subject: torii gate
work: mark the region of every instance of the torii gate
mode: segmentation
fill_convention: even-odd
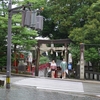
[[[35,76],[38,76],[39,69],[39,65],[40,51],[40,45],[43,44],[64,44],[66,51],[65,57],[67,60],[67,54],[68,48],[68,44],[70,44],[71,40],[69,39],[59,39],[55,40],[38,40],[36,54],[36,63],[35,72]]]

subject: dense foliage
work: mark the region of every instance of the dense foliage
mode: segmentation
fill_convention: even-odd
[[[22,48],[26,49],[36,43],[36,42],[34,39],[35,36],[37,36],[37,34],[44,37],[48,37],[51,39],[64,39],[68,38],[72,40],[74,44],[71,44],[71,50],[75,64],[76,64],[79,59],[79,55],[78,55],[80,51],[78,50],[79,46],[80,43],[84,43],[86,47],[85,50],[85,60],[87,61],[91,61],[94,66],[96,62],[99,63],[99,60],[100,58],[98,54],[98,50],[100,42],[100,33],[99,35],[100,29],[100,0],[38,0],[21,0],[23,1],[17,0],[11,0],[13,1],[12,3],[17,5],[18,6],[25,4],[27,4],[29,1],[32,5],[31,10],[39,8],[44,7],[44,11],[40,13],[40,14],[44,16],[44,26],[43,31],[41,31],[37,32],[37,31],[26,28],[21,27],[21,13],[13,15],[12,20],[12,37],[13,49],[14,51],[18,50],[15,48],[19,45]],[[7,2],[2,0],[0,3],[0,27],[0,41],[2,41],[0,45],[0,52],[2,52],[2,50],[6,52],[6,43],[5,39],[7,35],[7,22],[8,17],[7,6],[8,6]],[[1,56],[0,59],[2,59]]]
[[[50,62],[49,58],[45,56],[41,56],[39,62],[40,66],[42,64],[49,63]]]
[[[16,56],[16,52],[19,52],[19,50],[30,50],[30,47],[34,45],[35,43],[36,45],[36,40],[34,39],[37,35],[37,31],[29,29],[26,27],[22,27],[21,24],[22,16],[20,12],[20,9],[18,9],[19,11],[19,13],[15,14],[12,15],[12,34],[11,32],[12,36],[12,53],[14,52]],[[8,27],[8,2],[4,0],[3,0],[1,1],[0,2],[0,21],[1,19],[0,24],[0,66],[6,66],[6,60],[7,56],[6,58],[7,52],[7,43]],[[21,1],[16,0],[12,0],[12,5],[19,6],[20,6],[19,3]],[[16,3],[18,5],[15,5]],[[16,58],[15,59],[16,61]]]

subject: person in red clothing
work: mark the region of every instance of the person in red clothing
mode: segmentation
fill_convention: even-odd
[[[55,71],[57,68],[57,66],[54,60],[53,59],[50,65],[51,71],[51,78],[55,78]]]

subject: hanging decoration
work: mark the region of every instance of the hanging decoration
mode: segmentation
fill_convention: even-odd
[[[48,57],[48,52],[46,50],[46,54]]]
[[[45,52],[46,56],[50,55],[49,54],[48,52],[50,52],[51,55],[55,52],[56,57],[60,55],[58,55],[59,51],[61,55],[62,56],[66,55],[67,51],[67,49],[70,49],[65,47],[66,46],[58,47],[54,47],[54,43],[52,42],[51,41],[51,46],[47,48],[43,48],[41,49],[39,48],[40,50]],[[38,47],[34,47],[37,49]]]
[[[63,56],[63,50],[61,53],[61,56]]]
[[[58,56],[58,52],[56,52],[56,56]]]
[[[51,54],[53,54],[53,50],[51,50]]]

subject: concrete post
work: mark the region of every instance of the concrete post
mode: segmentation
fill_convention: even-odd
[[[66,47],[65,52],[65,59],[68,64],[68,52],[67,43],[65,43],[65,49]]]
[[[84,43],[80,43],[80,79],[84,79]]]
[[[25,7],[23,6],[17,7],[12,9],[12,0],[9,0],[8,9],[8,36],[7,43],[8,41],[7,50],[7,65],[6,69],[7,67],[6,78],[6,88],[9,89],[10,89],[10,83],[11,69],[11,41],[12,33],[11,35],[12,27],[11,29],[12,25],[11,27],[12,22],[12,18],[13,12],[14,11],[18,9]],[[28,5],[30,4],[26,5],[26,6],[30,6]],[[21,10],[17,11],[20,12],[20,11]]]
[[[7,68],[6,81],[6,88],[9,89],[10,87],[10,83],[11,69],[11,24],[12,12],[10,10],[12,7],[12,2],[13,1],[9,0],[9,6],[8,10],[9,8],[8,17],[8,38],[7,43],[8,41],[7,50]]]

